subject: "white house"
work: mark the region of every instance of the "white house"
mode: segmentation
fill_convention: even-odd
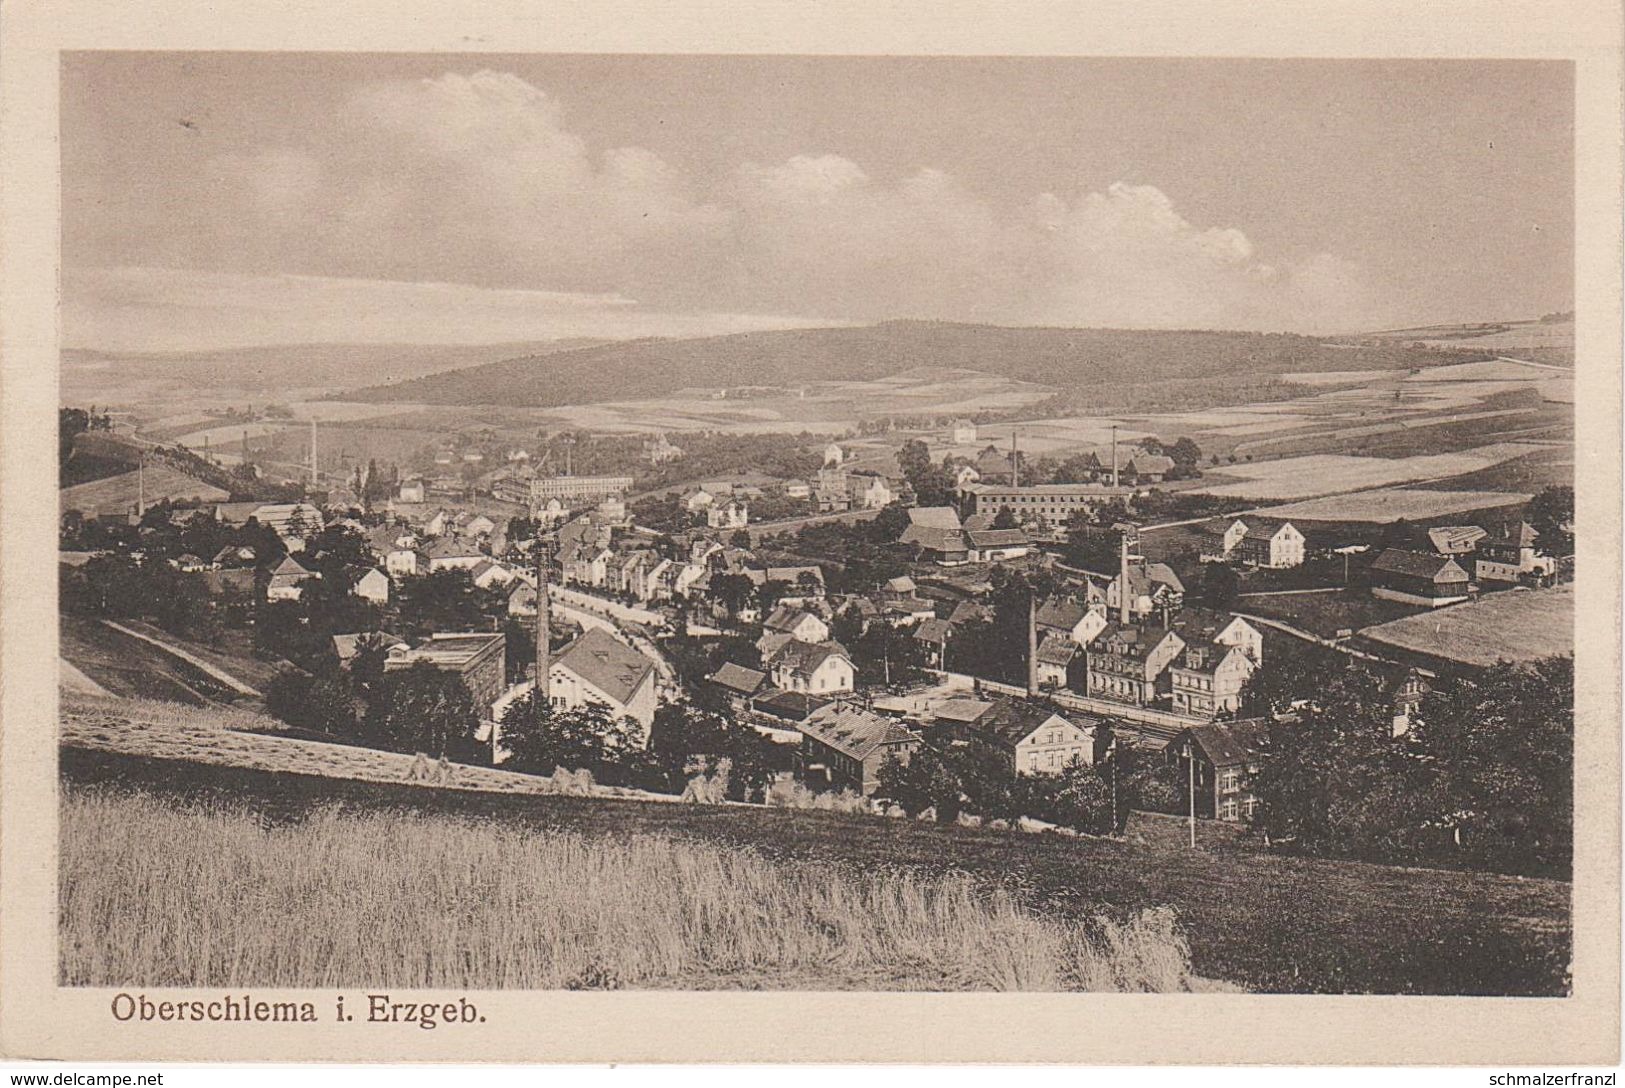
[[[429,571],[434,572],[449,569],[465,569],[471,571],[481,564],[489,561],[489,557],[470,544],[464,543],[452,537],[443,537],[429,551]]]
[[[707,527],[727,530],[744,528],[749,522],[748,504],[731,500],[730,501],[712,504],[706,512]]]
[[[832,442],[827,444],[824,450],[824,465],[829,466],[839,466],[845,461],[845,452],[839,444]]]
[[[807,643],[821,643],[830,638],[830,628],[824,620],[811,612],[792,606],[780,604],[762,625],[766,631],[777,632]]]
[[[391,585],[389,578],[379,568],[373,567],[359,578],[352,590],[354,596],[380,604],[388,604]]]
[[[383,554],[385,571],[392,576],[414,575],[426,572],[428,561],[426,555],[415,546],[404,546],[392,543]]]
[[[840,644],[832,641],[812,644],[793,639],[779,649],[765,665],[770,669],[774,684],[782,690],[818,695],[831,695],[852,691],[854,684],[854,668],[850,657]]]
[[[603,628],[590,627],[551,663],[549,693],[553,707],[571,710],[592,703],[603,704],[615,717],[628,716],[647,728],[651,726],[657,703],[656,665],[653,661]]]
[[[301,565],[290,555],[285,557],[273,572],[267,587],[267,600],[273,601],[286,600],[299,600],[302,595],[302,582],[306,579],[313,577],[312,573]]]
[[[950,438],[954,445],[974,445],[977,440],[977,428],[974,422],[967,419],[956,419],[952,425]]]
[[[968,727],[969,740],[1001,754],[1015,773],[1022,775],[1059,774],[1074,762],[1092,764],[1094,760],[1095,729],[1089,720],[1075,720],[1042,706],[1015,700],[1000,700],[980,715]]]
[[[1289,522],[1274,524],[1253,522],[1249,524],[1246,532],[1237,546],[1236,553],[1243,562],[1254,566],[1277,569],[1294,567],[1303,564],[1305,557],[1305,537]]]

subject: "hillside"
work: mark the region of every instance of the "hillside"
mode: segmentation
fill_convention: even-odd
[[[1087,922],[1099,915],[1125,920],[1148,908],[1172,906],[1188,936],[1195,974],[1265,991],[1294,992],[1560,995],[1565,992],[1570,940],[1567,883],[1484,874],[1400,868],[1257,853],[1218,841],[1192,852],[1176,841],[1071,840],[820,812],[447,790],[135,756],[74,745],[60,753],[66,797],[130,790],[181,805],[251,814],[254,826],[299,828],[341,808],[351,818],[409,819],[401,828],[448,816],[460,827],[484,827],[518,847],[570,835],[586,844],[695,840],[765,859],[775,871],[812,868],[832,879],[902,878],[919,887],[966,877],[987,893],[1005,893],[1022,909],[1062,924]],[[941,988],[946,980],[901,980],[854,949],[843,965],[828,963],[791,983],[803,989],[833,988],[870,969],[863,988]],[[179,881],[165,885],[164,897],[182,915],[204,909]]]
[[[998,327],[937,322],[895,321],[870,326],[769,331],[680,340],[654,339],[620,342],[542,355],[533,354],[345,393],[346,400],[457,405],[491,404],[544,407],[669,396],[681,391],[756,386],[800,387],[819,382],[874,380],[926,368],[929,373],[972,371],[1069,390],[1087,388],[1095,398],[1150,383],[1223,381],[1233,394],[1236,384],[1294,373],[1355,369],[1396,369],[1458,359],[1457,355],[1401,344],[1324,348],[1320,339],[1295,335],[1230,332]]]
[[[364,383],[395,382],[522,355],[531,356],[589,346],[601,342],[578,338],[555,341],[480,345],[319,344],[252,347],[203,352],[127,353],[68,348],[61,352],[61,402],[65,405],[148,404],[181,403],[185,405],[284,402]]]

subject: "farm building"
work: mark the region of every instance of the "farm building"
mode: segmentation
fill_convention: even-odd
[[[1467,600],[1470,595],[1470,576],[1453,558],[1389,549],[1379,556],[1370,569],[1373,596],[1388,600],[1438,607]]]
[[[920,737],[892,719],[847,703],[832,703],[811,713],[798,727],[803,737],[796,761],[797,776],[834,789],[850,789],[867,797],[879,787],[879,771],[889,757],[905,762],[922,744]]]
[[[1428,529],[1426,534],[1435,553],[1442,555],[1454,556],[1473,552],[1481,541],[1489,535],[1485,529],[1475,525],[1464,525],[1460,526],[1441,526]]]
[[[729,700],[730,704],[738,713],[748,709],[751,699],[763,690],[766,680],[766,673],[731,662],[726,662],[717,671],[706,679]]]

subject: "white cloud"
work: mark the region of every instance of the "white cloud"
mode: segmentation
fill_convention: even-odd
[[[538,288],[510,307],[495,294],[457,287],[447,304],[476,306],[490,328],[531,328],[557,319],[562,297],[591,296],[596,317],[626,312],[625,299],[640,314],[757,312],[852,320],[914,317],[1044,324],[1328,330],[1384,324],[1387,312],[1360,268],[1329,253],[1301,262],[1266,260],[1240,228],[1191,224],[1157,186],[1115,183],[1102,192],[1038,195],[1020,206],[998,207],[940,170],[925,167],[899,179],[879,179],[840,155],[808,153],[776,163],[743,163],[707,194],[653,151],[629,146],[596,152],[571,129],[559,100],[512,74],[485,72],[365,86],[344,106],[331,130],[282,145],[217,158],[210,163],[218,200],[199,224],[232,267],[317,272],[359,279],[436,281]],[[391,331],[360,310],[344,314],[324,306],[305,339],[351,327],[351,340]],[[316,306],[315,297],[285,286],[274,293],[292,305]],[[233,309],[262,330],[239,291],[232,289]]]

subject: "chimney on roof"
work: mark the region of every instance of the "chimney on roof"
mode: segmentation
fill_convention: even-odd
[[[1029,599],[1027,674],[1027,695],[1035,699],[1039,693],[1037,653],[1038,646],[1036,616],[1036,593],[1031,593]]]

